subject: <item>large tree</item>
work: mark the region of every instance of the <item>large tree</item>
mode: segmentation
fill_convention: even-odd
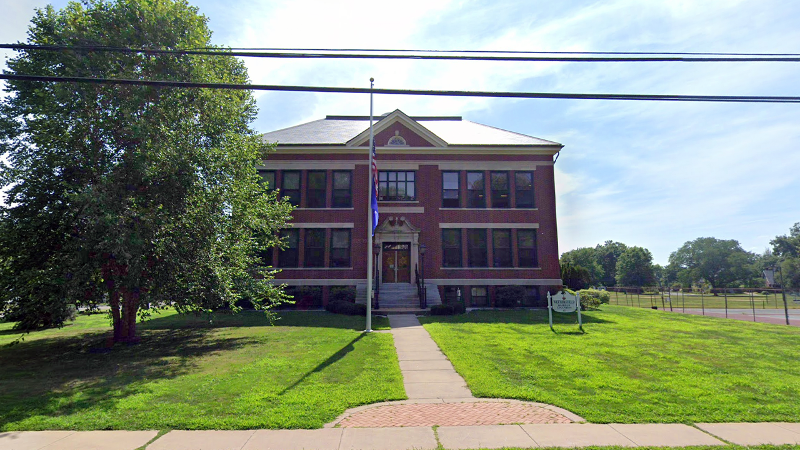
[[[800,257],[800,221],[791,227],[789,235],[778,236],[769,242],[773,247],[774,254],[780,257],[792,257],[796,258]]]
[[[589,276],[587,283],[591,285],[598,284],[603,276],[603,268],[597,260],[595,248],[590,247],[586,247],[569,251],[562,254],[560,260],[561,265],[569,264],[575,267],[579,267],[587,271]]]
[[[616,242],[612,240],[606,240],[602,245],[598,244],[595,248],[595,257],[602,268],[604,273],[600,280],[603,285],[610,286],[614,286],[616,282],[616,268],[618,259],[628,247],[624,243]]]
[[[796,289],[800,287],[800,221],[791,227],[789,235],[778,236],[769,242],[773,245],[773,252],[775,256],[770,262],[770,266],[780,265],[782,272],[784,287]],[[778,282],[780,282],[780,276],[778,276]]]
[[[208,310],[247,299],[266,307],[282,298],[281,290],[269,283],[272,273],[258,266],[258,251],[279,244],[278,232],[290,215],[290,205],[279,202],[260,183],[256,170],[268,150],[249,126],[257,112],[251,92],[74,83],[9,82],[0,109],[0,146],[7,160],[1,176],[8,197],[0,212],[0,278],[3,302],[21,315],[51,317],[56,325],[64,304],[110,302],[115,341],[135,341],[137,315],[168,304],[183,310]],[[80,46],[64,51],[25,50],[8,62],[8,73],[82,77],[240,83],[248,82],[245,66],[232,56],[94,52],[88,46],[170,49],[212,47],[206,18],[183,0],[89,0],[57,10],[49,6],[37,11],[29,31],[29,44]],[[47,325],[47,319],[27,322],[27,326]]]
[[[678,278],[684,282],[693,283],[703,279],[708,282],[714,287],[729,287],[735,284],[742,284],[753,278],[755,255],[744,250],[736,240],[722,240],[711,237],[706,237],[687,242],[669,257],[670,264],[679,268]]]
[[[618,259],[616,269],[616,281],[618,285],[625,286],[644,286],[651,285],[656,282],[651,252],[647,249],[640,247],[634,246],[628,248],[622,253]]]

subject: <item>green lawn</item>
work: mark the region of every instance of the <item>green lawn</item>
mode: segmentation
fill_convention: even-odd
[[[211,324],[208,317],[181,316],[172,312],[156,316],[140,326],[141,344],[109,347],[110,328],[106,315],[81,316],[66,328],[30,333],[19,345],[6,345],[20,336],[7,323],[0,326],[0,431],[59,429],[208,429],[319,428],[352,406],[406,398],[391,335],[381,333],[361,334],[365,318],[329,314],[325,312],[285,312],[272,327],[260,312],[246,312],[236,315],[215,315]],[[375,317],[374,328],[388,328],[387,320]]]
[[[653,310],[603,305],[602,311],[584,312],[584,333],[578,332],[574,315],[557,315],[556,333],[549,329],[546,311],[480,311],[460,316],[423,318],[423,324],[466,381],[475,396],[523,399],[553,404],[570,410],[591,422],[608,423],[783,421],[797,422],[800,417],[800,328],[683,315]]]

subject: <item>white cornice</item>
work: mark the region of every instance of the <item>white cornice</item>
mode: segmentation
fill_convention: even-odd
[[[482,229],[486,228],[493,229],[539,229],[539,223],[511,223],[506,222],[502,223],[439,223],[439,229],[459,229],[463,228],[470,229]],[[515,211],[511,207],[504,211]]]
[[[366,279],[284,279],[276,278],[270,283],[277,284],[285,284],[291,286],[354,286],[360,283],[365,283]],[[310,268],[302,270],[320,270],[320,268]],[[344,268],[342,269],[352,270],[352,268]]]
[[[350,228],[354,228],[354,223],[347,223],[341,222],[343,223],[287,223],[287,226],[293,228],[328,228],[335,229]]]
[[[468,285],[472,286],[511,285],[562,285],[562,280],[558,279],[531,279],[527,278],[521,279],[492,279],[470,278],[466,278],[464,279],[425,279],[426,283],[430,283],[445,286],[453,286]],[[479,267],[474,270],[481,270]]]
[[[311,170],[355,170],[355,162],[349,161],[323,160],[316,161],[294,160],[275,160],[267,159],[264,165],[258,166],[258,170],[300,170],[304,169]],[[365,160],[364,164],[369,164]]]
[[[469,146],[450,146],[445,148],[437,147],[375,147],[379,160],[381,155],[405,155],[412,154],[453,155],[457,156],[466,155],[547,155],[552,156],[560,152],[562,146],[552,145],[545,145],[541,146],[487,146],[483,147]],[[368,147],[344,146],[284,146],[277,149],[269,155],[294,154],[341,154],[368,155]]]
[[[536,170],[538,166],[553,166],[553,161],[513,161],[491,160],[470,161],[466,160],[401,160],[378,160],[379,170],[419,170],[419,166],[438,166],[439,170],[508,170],[521,171]],[[268,159],[264,165],[257,167],[261,170],[353,170],[358,165],[368,165],[368,160],[349,160],[345,161],[329,160],[290,160]]]

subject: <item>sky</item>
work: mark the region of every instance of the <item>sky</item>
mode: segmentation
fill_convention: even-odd
[[[745,250],[762,253],[776,235],[784,235],[800,218],[800,105],[572,100],[452,98],[379,95],[374,98],[376,114],[400,109],[410,115],[460,115],[465,119],[561,143],[564,147],[555,165],[559,252],[613,240],[650,249],[656,263],[667,264],[669,255],[686,242],[701,237],[738,240]],[[471,1],[408,0],[404,2],[346,1],[190,0],[208,19],[215,44],[236,47],[580,51],[800,53],[800,2],[747,0]],[[800,63],[600,63],[245,59],[253,84],[367,87],[372,76],[378,88],[583,93],[800,96]],[[253,126],[258,132],[267,132],[334,115],[369,113],[369,95],[256,92],[260,112]],[[0,43],[25,41],[27,26],[34,9],[50,4],[61,9],[66,0],[1,0]]]

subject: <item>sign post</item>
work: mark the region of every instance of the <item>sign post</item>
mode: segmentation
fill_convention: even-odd
[[[564,313],[571,313],[577,311],[578,322],[580,331],[583,331],[579,294],[572,294],[565,291],[559,291],[554,295],[551,296],[549,290],[547,294],[548,301],[549,323],[551,330],[553,330],[553,311]]]

